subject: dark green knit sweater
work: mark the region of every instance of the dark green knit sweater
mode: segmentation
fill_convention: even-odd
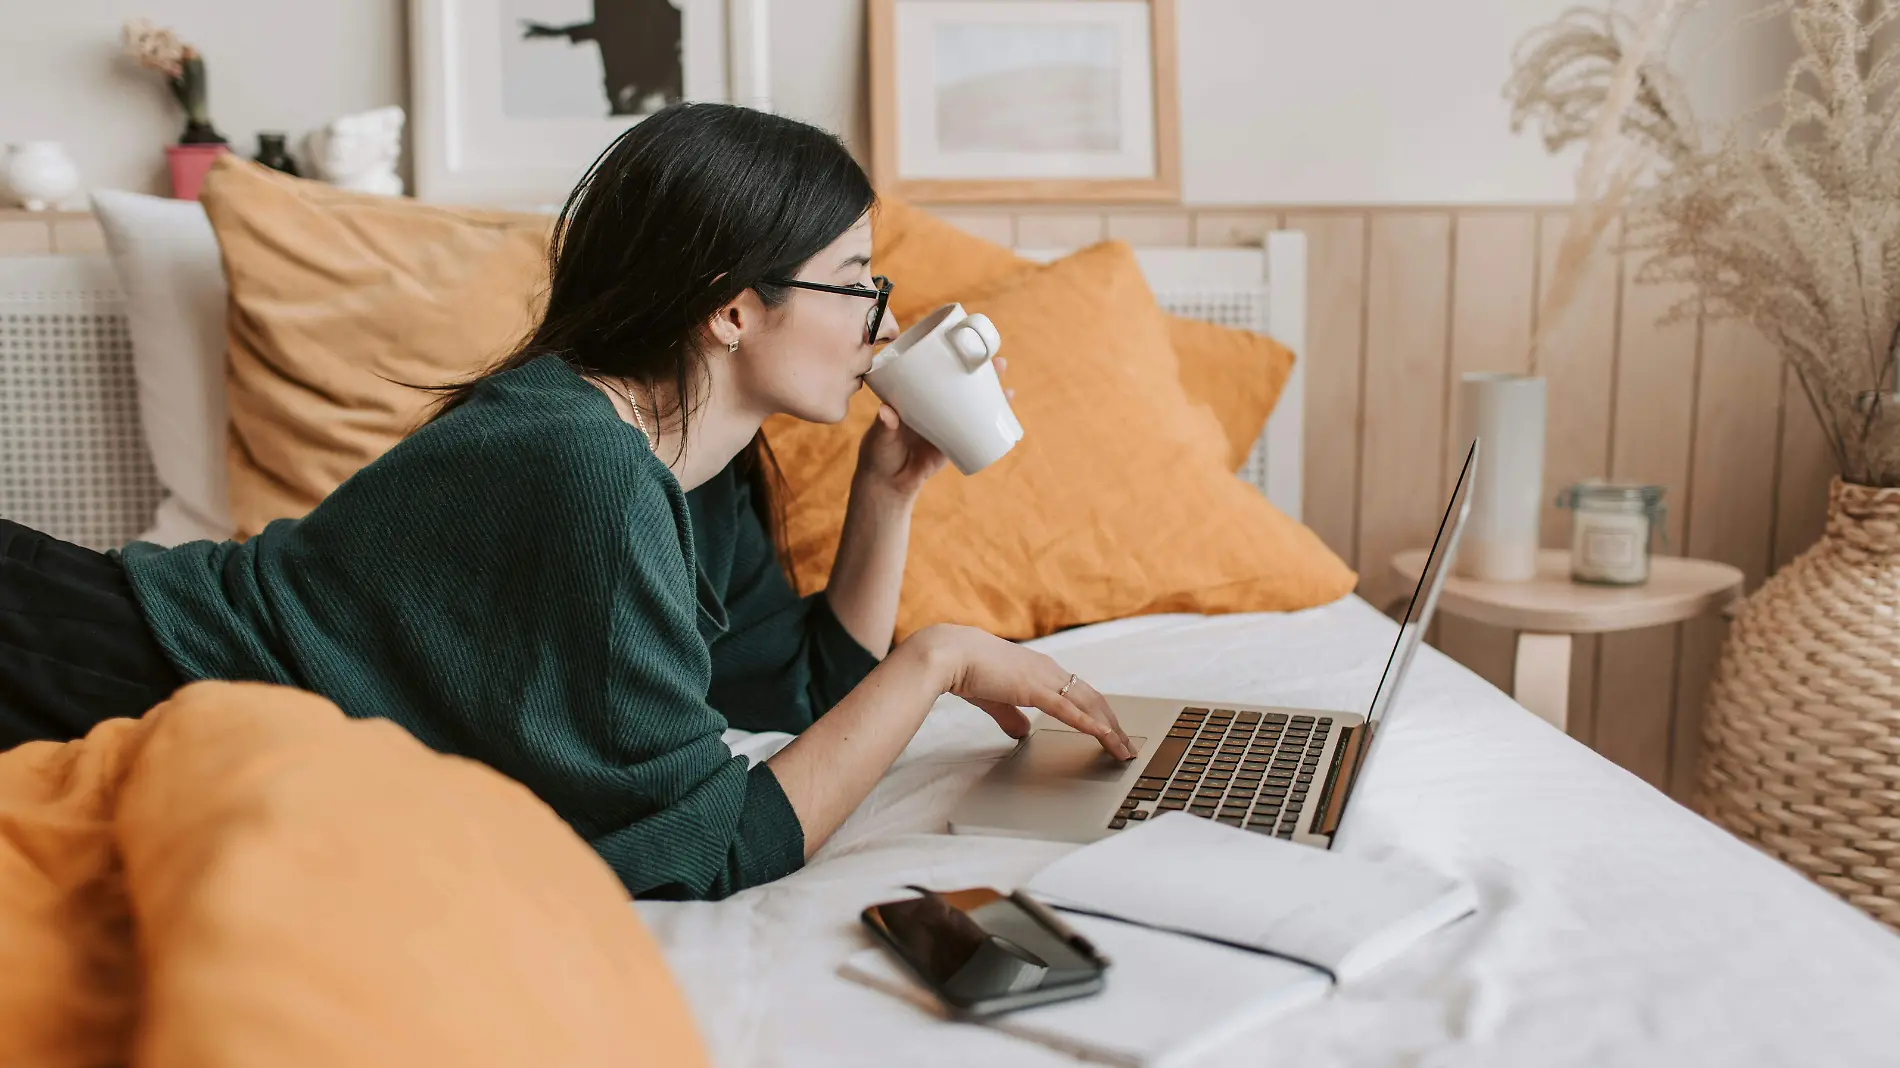
[[[632,892],[643,897],[712,898],[783,876],[803,863],[801,828],[772,771],[732,757],[719,736],[726,727],[799,731],[858,683],[876,661],[844,631],[820,595],[799,600],[781,575],[744,483],[730,468],[689,496],[602,394],[554,358],[485,380],[459,408],[424,427],[350,479],[302,520],[279,520],[245,543],[196,542],[170,550],[136,543],[122,554],[130,582],[161,645],[186,678],[263,680],[315,690],[354,716],[393,719],[429,746],[484,762],[532,789],[592,844]]]

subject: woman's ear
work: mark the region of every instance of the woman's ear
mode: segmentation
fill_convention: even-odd
[[[713,340],[721,347],[730,347],[739,340],[743,333],[738,316],[732,306],[728,305],[716,312],[709,322],[708,329]]]
[[[762,318],[763,308],[754,292],[748,289],[716,311],[709,322],[708,329],[713,338],[720,346],[729,348],[735,343],[744,341],[749,334],[758,331]]]

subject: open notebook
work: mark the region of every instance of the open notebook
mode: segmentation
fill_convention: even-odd
[[[991,1026],[1102,1063],[1145,1066],[1178,1062],[1269,1016],[1322,997],[1333,980],[1350,981],[1388,961],[1427,934],[1475,910],[1475,895],[1468,884],[1406,863],[1367,860],[1295,844],[1179,813],[1171,813],[1071,853],[1034,877],[1025,888],[1040,900],[1072,912],[1068,921],[1111,960],[1106,991],[1095,997],[1025,1010],[985,1021]],[[848,977],[935,1009],[934,998],[881,948],[855,954],[840,970]]]
[[[1468,884],[1420,867],[1393,861],[1370,861],[1258,834],[1172,811],[1158,819],[1076,851],[1037,874],[1025,889],[1050,905],[1113,917],[1153,928],[1178,932],[1310,963],[1344,982],[1376,968],[1424,935],[1475,910],[1477,898]]]

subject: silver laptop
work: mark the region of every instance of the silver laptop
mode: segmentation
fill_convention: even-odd
[[[1089,842],[1168,811],[1181,811],[1301,843],[1330,848],[1336,837],[1348,800],[1389,708],[1395,701],[1430,620],[1465,524],[1479,445],[1472,443],[1367,713],[1216,703],[1188,705],[1178,700],[1109,696],[1109,704],[1137,748],[1137,759],[1124,764],[1107,754],[1096,739],[1059,724],[1035,731],[964,798],[949,820],[952,832]]]

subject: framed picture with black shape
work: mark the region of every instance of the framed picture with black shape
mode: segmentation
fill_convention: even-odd
[[[874,181],[886,192],[922,202],[1075,200],[1172,201],[1180,199],[1174,0],[868,0]]]
[[[680,99],[728,101],[768,108],[767,0],[410,0],[410,65],[416,194],[422,200],[532,209],[559,205],[598,154],[631,124]]]

